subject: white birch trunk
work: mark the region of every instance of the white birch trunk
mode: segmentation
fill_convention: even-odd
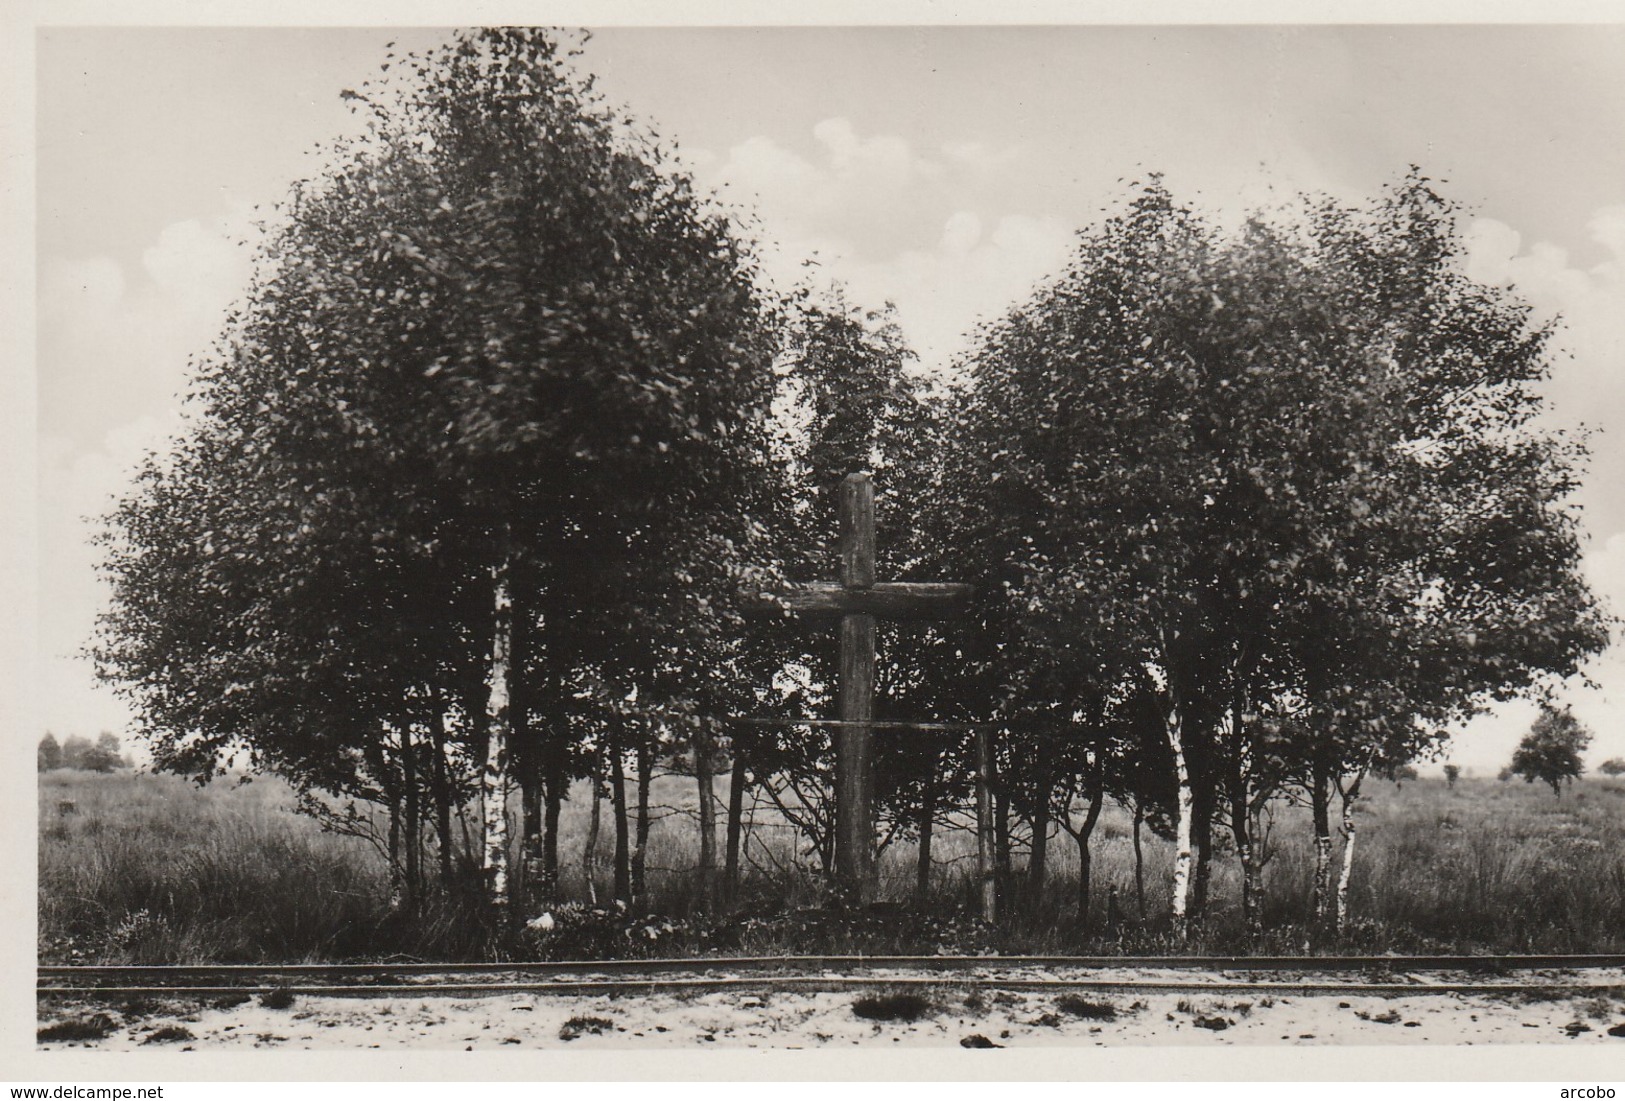
[[[1164,696],[1164,716],[1165,728],[1174,760],[1177,789],[1176,848],[1172,882],[1171,913],[1174,935],[1182,941],[1187,937],[1187,914],[1192,868],[1192,836],[1194,797],[1184,751],[1182,726],[1183,718],[1177,697],[1164,670],[1148,662],[1146,669]]]
[[[1341,866],[1339,870],[1336,899],[1335,933],[1340,937],[1345,933],[1348,911],[1348,898],[1356,836],[1356,827],[1353,812],[1354,798],[1345,798],[1343,805],[1342,823],[1344,835],[1344,843]]]
[[[1193,860],[1192,851],[1192,833],[1194,796],[1183,748],[1182,729],[1182,718],[1177,707],[1171,704],[1167,712],[1166,722],[1170,745],[1174,755],[1177,790],[1176,848],[1172,887],[1171,910],[1175,934],[1181,941],[1187,937],[1187,908]]]
[[[588,834],[583,846],[582,859],[582,872],[590,906],[597,907],[598,895],[595,878],[597,858],[597,851],[601,825],[602,792],[601,779],[601,766],[595,763],[590,780],[592,795]]]
[[[493,605],[494,629],[487,685],[488,691],[487,713],[488,741],[482,787],[483,809],[482,867],[486,877],[488,900],[498,915],[507,915],[509,901],[507,794],[509,786],[509,737],[511,721],[509,696],[512,614],[507,561],[493,567],[494,597]]]

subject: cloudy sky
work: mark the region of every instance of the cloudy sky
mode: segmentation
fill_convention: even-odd
[[[998,312],[1063,263],[1071,233],[1097,219],[1130,180],[1160,170],[1176,193],[1223,215],[1301,188],[1356,200],[1418,164],[1468,207],[1472,270],[1483,280],[1515,283],[1542,315],[1564,317],[1563,352],[1549,390],[1552,422],[1597,430],[1584,507],[1589,575],[1620,611],[1625,604],[1625,225],[1625,30],[1617,26],[1110,27],[598,30],[583,59],[609,96],[678,142],[700,180],[758,214],[762,234],[780,244],[785,267],[812,253],[862,301],[895,300],[907,333],[927,364],[950,357],[978,318]],[[103,511],[141,453],[173,430],[189,357],[205,348],[246,278],[256,209],[274,205],[292,180],[319,170],[317,144],[354,126],[339,94],[374,75],[387,49],[426,48],[445,36],[438,30],[42,28],[36,38],[39,553],[38,721],[60,734],[123,729],[127,715],[74,655],[89,637],[100,599],[86,519]],[[1592,760],[1625,753],[1625,646],[1590,667],[1598,688],[1571,686],[1566,696],[1598,736]],[[1516,707],[1457,736],[1453,759],[1490,773],[1506,761],[1532,710]]]

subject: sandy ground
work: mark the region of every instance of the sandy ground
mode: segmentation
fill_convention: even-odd
[[[368,1049],[479,1050],[505,1047],[602,1049],[745,1048],[821,1049],[953,1046],[984,1047],[1210,1045],[1605,1044],[1625,1054],[1625,996],[1583,995],[1541,1001],[1522,996],[1436,994],[1415,996],[1207,994],[1078,994],[1111,1013],[1068,1002],[1057,992],[966,991],[949,981],[943,987],[920,990],[932,1004],[919,1020],[869,1021],[853,1011],[861,991],[751,993],[739,990],[712,993],[591,996],[513,994],[375,998],[298,996],[287,1009],[268,1009],[256,999],[231,1007],[193,1001],[128,1006],[61,1003],[42,1007],[40,1026],[105,1013],[117,1026],[101,1040],[40,1041],[39,1049],[130,1050],[158,1044],[170,1050],[273,1048],[303,1050]],[[1625,972],[1586,972],[1584,982],[1625,983]],[[1166,975],[1186,982],[1194,975]]]

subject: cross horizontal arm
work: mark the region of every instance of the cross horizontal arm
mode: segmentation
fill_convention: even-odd
[[[975,586],[955,583],[882,582],[865,589],[851,589],[835,583],[814,582],[777,591],[759,593],[749,609],[756,614],[792,613],[804,615],[833,616],[852,614],[871,614],[878,618],[928,620],[952,618],[966,614]]]
[[[992,728],[1000,725],[995,723],[897,721],[886,720],[858,721],[818,719],[786,719],[767,717],[739,717],[729,721],[738,724],[769,727],[792,726],[841,728],[860,727],[877,730],[908,730],[962,732],[985,727]]]

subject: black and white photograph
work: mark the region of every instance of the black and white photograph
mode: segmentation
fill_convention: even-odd
[[[206,6],[180,20],[36,16],[32,36],[31,247],[11,250],[35,290],[7,387],[24,392],[31,548],[8,588],[28,598],[11,740],[37,749],[34,840],[16,853],[22,918],[5,928],[35,967],[33,1069],[163,1055],[169,1068],[228,1055],[272,1078],[281,1059],[434,1053],[453,1078],[484,1057],[621,1061],[793,1051],[833,1078],[865,1059],[909,1059],[917,1075],[1080,1076],[1125,1057],[1154,1079],[1208,1056],[1261,1079],[1325,1059],[1339,1077],[1554,1078],[1557,1065],[1625,1067],[1625,23],[1529,23],[965,18],[633,20],[432,11],[431,21],[286,24]]]

